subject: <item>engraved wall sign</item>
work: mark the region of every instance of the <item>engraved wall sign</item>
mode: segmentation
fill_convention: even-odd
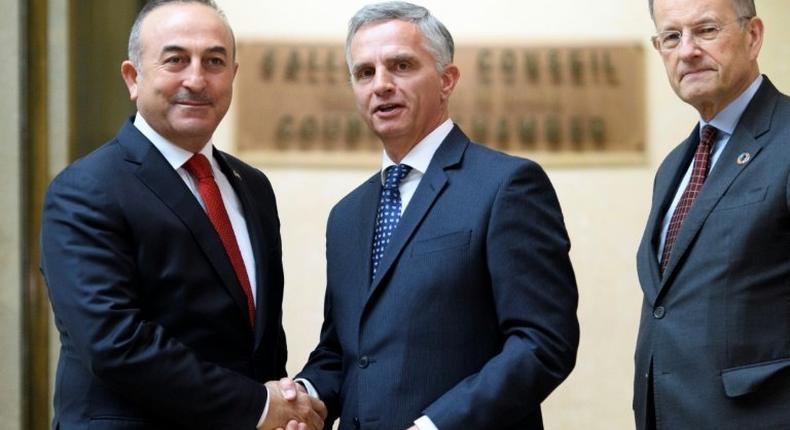
[[[473,140],[510,153],[527,156],[547,164],[598,164],[643,162],[645,149],[645,86],[643,46],[639,43],[583,44],[559,45],[465,45],[457,48],[455,60],[461,71],[461,79],[450,101],[451,117]],[[375,165],[379,159],[380,143],[356,112],[342,44],[260,41],[240,42],[238,57],[242,67],[236,87],[237,149],[244,156],[260,162],[311,165]]]

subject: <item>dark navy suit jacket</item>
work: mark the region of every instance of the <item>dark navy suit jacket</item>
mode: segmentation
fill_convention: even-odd
[[[511,429],[542,429],[540,403],[564,380],[574,366],[579,335],[576,315],[577,293],[573,271],[568,257],[569,243],[558,202],[547,176],[536,163],[495,152],[472,142],[455,126],[435,154],[388,245],[375,278],[371,283],[371,246],[381,181],[378,172],[337,204],[329,216],[327,232],[327,285],[324,320],[320,341],[300,376],[312,382],[331,412],[326,428],[339,415],[341,428],[404,430],[425,413],[440,430]]]
[[[65,169],[50,185],[44,204],[41,269],[46,279],[62,346],[57,370],[53,427],[65,429],[254,429],[266,402],[266,392],[261,382],[285,376],[286,344],[281,324],[282,274],[279,222],[272,188],[263,173],[220,151],[214,154],[241,201],[254,253],[257,275],[257,314],[254,332],[248,321],[244,295],[220,240],[200,204],[165,158],[129,121],[113,140]]]
[[[697,197],[680,230],[663,277],[659,273],[657,250],[662,220],[690,163],[699,138],[697,129],[664,160],[655,178],[653,204],[637,257],[638,274],[644,297],[635,357],[634,406],[637,429],[647,429],[648,410],[653,404],[658,429],[790,429],[790,98],[782,94],[766,78],[745,110],[729,141]],[[652,380],[653,396],[649,396],[649,384]]]

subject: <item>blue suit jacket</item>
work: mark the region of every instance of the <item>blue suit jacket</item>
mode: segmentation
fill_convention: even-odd
[[[568,255],[569,243],[558,202],[548,179],[537,164],[494,151],[470,142],[456,126],[438,149],[392,237],[371,284],[371,246],[381,181],[378,173],[339,202],[330,213],[327,231],[327,285],[324,320],[320,341],[300,376],[312,382],[331,411],[327,425],[339,415],[341,429],[355,428],[404,430],[425,413],[441,430],[510,429],[542,429],[540,404],[574,367],[578,342],[577,289]]]
[[[653,204],[637,257],[638,274],[644,297],[635,357],[634,406],[637,428],[646,429],[648,409],[653,401],[658,429],[790,429],[790,98],[780,93],[766,78],[744,112],[727,145],[708,177],[680,230],[663,277],[659,273],[657,251],[662,219],[669,207],[698,142],[698,130],[668,155],[659,169],[654,184]],[[654,393],[652,400],[648,392],[651,379]]]
[[[240,199],[250,235],[257,272],[257,318],[255,331],[249,326],[244,295],[219,238],[196,198],[156,148],[128,121],[113,140],[64,170],[50,185],[44,204],[41,268],[47,282],[61,342],[55,389],[54,429],[153,429],[157,428],[254,429],[266,402],[266,392],[261,382],[285,375],[286,345],[281,325],[282,275],[279,223],[272,188],[263,173],[218,150],[214,154]]]

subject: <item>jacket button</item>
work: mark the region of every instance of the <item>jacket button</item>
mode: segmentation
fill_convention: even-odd
[[[360,421],[358,417],[354,417],[353,420],[353,426],[355,429],[359,429],[360,427]]]
[[[364,369],[364,368],[368,367],[368,366],[370,362],[369,358],[367,356],[363,356],[359,359],[358,364],[359,367]]]
[[[659,306],[654,309],[653,314],[654,318],[659,319],[663,318],[665,314],[665,309],[663,306]]]

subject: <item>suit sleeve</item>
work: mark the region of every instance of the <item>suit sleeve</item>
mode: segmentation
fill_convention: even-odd
[[[331,429],[334,421],[338,418],[340,409],[340,390],[343,378],[342,348],[336,332],[335,322],[333,318],[332,305],[332,300],[329,288],[327,286],[324,303],[324,321],[321,329],[319,343],[309,357],[308,362],[303,370],[297,377],[305,379],[310,382],[321,400],[326,404],[329,414],[325,422],[326,428]],[[332,256],[327,248],[327,271],[332,266]],[[330,214],[327,229],[330,230],[333,223],[334,208]],[[329,231],[326,238],[329,244]]]
[[[790,212],[790,175],[789,173],[787,178],[786,185],[786,200],[788,212]]]
[[[467,377],[423,411],[440,430],[457,429],[486,429],[496,425],[507,427],[538,411],[540,404],[567,376],[574,366],[579,339],[579,329],[576,314],[578,295],[574,275],[568,255],[570,245],[557,198],[547,177],[539,165],[529,162],[521,165],[501,185],[494,200],[487,232],[486,256],[499,326],[504,339],[501,352],[489,360],[478,372]]]
[[[237,373],[202,360],[188,347],[167,335],[163,327],[145,318],[140,306],[142,300],[137,282],[140,268],[135,265],[135,238],[120,208],[98,180],[78,169],[70,168],[53,181],[45,198],[42,229],[42,271],[46,279],[53,308],[68,354],[74,354],[97,379],[143,408],[170,421],[195,428],[255,428],[266,403],[266,390],[262,385]]]

